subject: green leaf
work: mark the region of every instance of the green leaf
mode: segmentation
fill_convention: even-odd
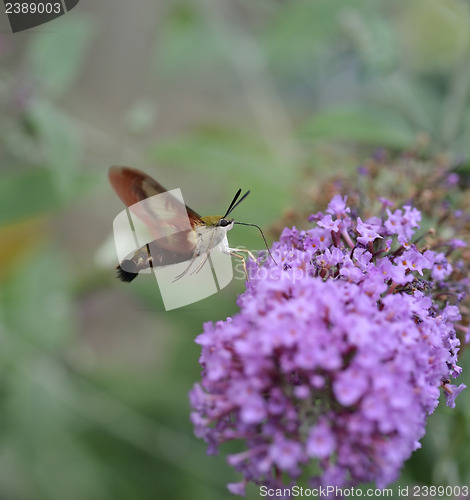
[[[452,145],[452,150],[458,154],[465,155],[467,158],[470,154],[470,112],[465,110],[465,114],[463,120],[461,132],[457,138]],[[467,173],[470,173],[470,163],[466,161],[466,165],[461,167],[464,171],[465,169]]]
[[[220,212],[238,187],[245,187],[251,190],[250,203],[244,203],[237,210],[238,220],[251,220],[259,222],[270,220],[280,213],[287,200],[289,189],[297,176],[296,165],[283,161],[279,157],[261,137],[223,128],[212,127],[195,131],[190,135],[165,142],[153,148],[150,153],[151,160],[160,165],[173,165],[187,171],[186,187],[194,187],[193,196],[206,198],[201,208],[185,198],[192,208],[200,212],[210,207],[207,201],[208,193],[214,193],[218,199],[214,204]],[[246,212],[251,207],[256,207],[255,219]],[[196,171],[199,182],[191,184],[190,178]],[[256,202],[251,200],[256,196]]]
[[[301,134],[314,139],[343,140],[370,145],[396,148],[400,149],[408,147],[412,144],[415,137],[413,130],[403,118],[393,112],[382,110],[357,107],[338,107],[317,113],[307,124]]]
[[[367,98],[371,109],[378,110],[386,110],[393,115],[401,117],[416,133],[427,132],[436,141],[440,141],[439,127],[442,117],[441,101],[443,96],[442,92],[431,79],[425,80],[418,79],[403,73],[397,72],[377,79],[367,88]],[[436,142],[433,146],[443,147]]]
[[[73,16],[67,16],[51,26],[51,31],[34,34],[27,50],[27,55],[33,70],[33,81],[39,82],[42,87],[54,97],[65,92],[76,78],[92,37],[93,27],[89,19]]]
[[[159,76],[170,77],[181,72],[187,73],[189,71],[212,65],[217,62],[221,63],[221,50],[203,14],[197,6],[190,2],[177,2],[170,9],[159,33],[156,50],[155,68]]]
[[[215,175],[222,169],[229,169],[233,172],[248,174],[252,177],[264,177],[266,182],[277,184],[281,181],[288,179],[291,175],[285,169],[286,165],[280,160],[261,137],[250,135],[231,129],[214,126],[198,129],[189,135],[164,142],[151,149],[151,157],[160,162],[176,163],[181,166],[201,170]],[[268,172],[273,175],[267,176]]]
[[[342,21],[345,15],[352,11],[358,14],[362,12],[369,16],[379,8],[381,0],[344,0],[340,2],[332,2],[328,0],[317,0],[313,2],[309,0],[298,0],[300,1],[280,3],[270,2],[270,10],[275,14],[271,16],[272,21],[268,24],[261,36],[261,42],[270,64],[277,71],[290,72],[297,77],[303,72],[307,71],[309,80],[316,77],[312,73],[315,61],[324,61],[325,56],[339,46],[344,50],[345,39]],[[324,64],[322,70],[326,69]]]
[[[49,169],[41,168],[36,168],[2,176],[0,184],[0,225],[11,223],[27,218],[58,210],[70,199],[65,200],[58,190],[52,174]],[[95,174],[80,173],[77,177],[73,193],[73,198],[83,195],[99,183],[102,177]]]
[[[341,23],[355,51],[359,56],[365,68],[371,75],[389,71],[396,67],[398,49],[396,39],[389,23],[383,17],[383,13],[374,14],[368,9],[361,12],[356,9],[349,8],[344,10],[341,16]]]
[[[57,208],[59,204],[59,200],[53,185],[49,170],[39,168],[33,170],[25,171],[18,174],[9,175],[2,178],[0,185],[0,224],[8,223],[25,218],[51,211]]]
[[[43,100],[35,100],[30,107],[29,111],[30,119],[36,130],[44,155],[43,160],[50,170],[59,195],[65,199],[69,199],[74,191],[80,160],[81,153],[78,130],[73,125],[71,119],[58,108],[52,106]]]
[[[470,11],[468,3],[455,0],[415,0],[411,2],[403,2],[392,22],[396,25],[397,34],[401,45],[401,58],[414,73],[421,73],[425,75],[440,73],[446,76],[459,65],[465,65],[468,57],[468,34],[470,22]]]

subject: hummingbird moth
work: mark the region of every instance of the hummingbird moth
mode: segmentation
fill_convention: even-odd
[[[246,252],[254,261],[256,257],[247,249],[230,249],[226,234],[236,224],[258,227],[269,253],[272,258],[261,228],[255,224],[240,222],[228,217],[231,213],[248,195],[250,191],[241,196],[242,190],[238,190],[228,208],[223,216],[201,216],[168,192],[162,185],[146,174],[134,168],[114,166],[109,169],[109,179],[112,186],[121,199],[149,229],[154,239],[124,259],[117,267],[118,278],[125,282],[130,282],[137,277],[139,272],[150,268],[188,262],[187,267],[173,281],[180,279],[190,270],[198,257],[205,256],[200,263],[190,274],[197,273],[207,261],[212,250],[220,244],[222,252],[241,259],[245,275],[248,279],[245,260],[239,252]],[[152,197],[164,193],[166,194],[161,206],[157,204],[153,206],[139,203]]]

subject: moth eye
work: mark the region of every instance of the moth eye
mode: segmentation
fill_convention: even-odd
[[[219,222],[219,226],[224,227],[228,226],[231,222],[229,220],[225,219],[221,219]]]

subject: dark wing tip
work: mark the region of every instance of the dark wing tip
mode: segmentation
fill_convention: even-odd
[[[117,276],[121,281],[129,283],[130,282],[134,280],[138,275],[138,273],[132,272],[125,270],[120,265],[116,268],[117,272]],[[132,261],[126,260],[121,263],[126,265],[124,266],[128,268],[132,266],[136,267]]]

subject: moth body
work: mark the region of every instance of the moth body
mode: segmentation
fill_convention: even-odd
[[[248,196],[249,190],[241,197],[241,189],[238,190],[224,216],[201,216],[171,194],[156,181],[141,171],[132,168],[115,166],[110,168],[109,181],[121,199],[138,218],[147,225],[155,239],[147,243],[136,251],[125,257],[117,267],[118,276],[122,281],[131,282],[141,271],[154,267],[161,267],[188,261],[188,266],[174,281],[180,279],[190,270],[197,258],[202,257],[202,261],[190,274],[197,273],[207,261],[211,252],[217,247],[223,252],[241,260],[246,277],[248,278],[244,257],[236,252],[245,252],[254,260],[256,259],[250,251],[242,249],[231,249],[228,244],[227,233],[235,224],[239,224],[257,227],[266,241],[260,228],[254,224],[243,223],[226,217]],[[152,199],[164,192],[166,196],[161,204],[158,200],[154,204],[140,203]]]

